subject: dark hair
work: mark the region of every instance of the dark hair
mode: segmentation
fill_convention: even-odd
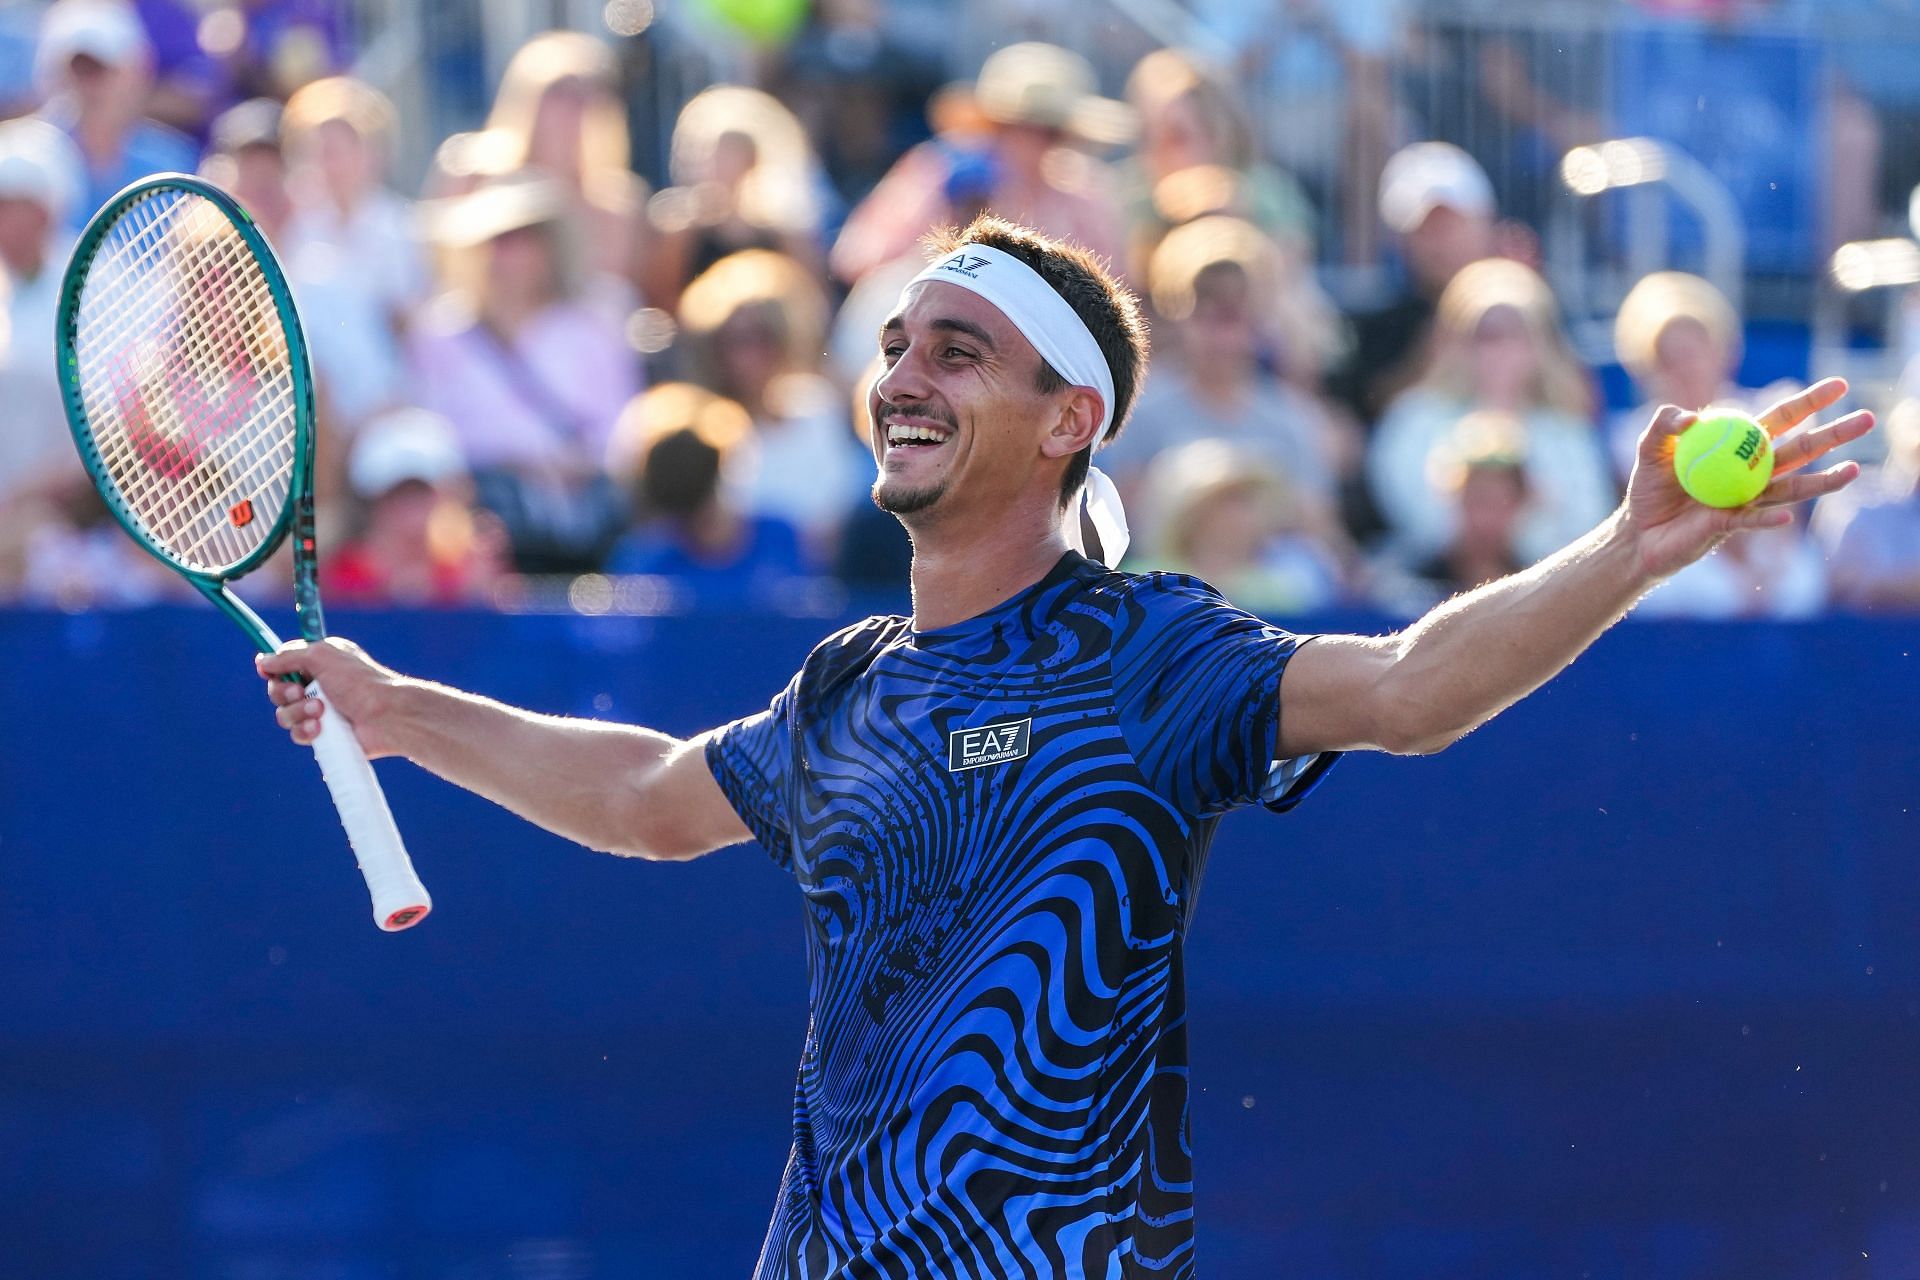
[[[653,440],[647,449],[637,488],[639,501],[645,513],[678,521],[692,518],[715,497],[719,484],[723,453],[691,426],[667,430]]]
[[[944,228],[926,237],[926,246],[935,254],[951,253],[965,243],[978,243],[1005,252],[1029,266],[1073,308],[1092,334],[1111,371],[1114,387],[1111,424],[1098,444],[1109,442],[1122,431],[1145,375],[1148,351],[1148,328],[1136,297],[1109,272],[1101,260],[1085,249],[990,214],[982,214],[962,229]],[[1061,502],[1069,503],[1086,479],[1094,446],[1090,446],[1072,458],[1063,479]],[[1063,390],[1070,384],[1042,358],[1036,388],[1044,394]]]

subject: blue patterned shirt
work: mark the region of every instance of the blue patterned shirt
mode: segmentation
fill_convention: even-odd
[[[986,613],[951,627],[916,632],[907,618],[870,618],[822,642],[767,710],[719,729],[706,746],[711,771],[759,842],[797,880],[807,902],[810,1014],[795,1096],[793,1145],[757,1274],[763,1280],[907,1276],[1191,1276],[1193,1239],[1182,945],[1218,816],[1238,805],[1290,808],[1319,780],[1333,756],[1276,761],[1282,673],[1301,640],[1229,605],[1207,585],[1182,575],[1117,573],[1070,553],[1043,580]]]

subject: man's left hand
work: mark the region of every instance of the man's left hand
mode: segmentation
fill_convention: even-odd
[[[1861,437],[1875,425],[1872,413],[1860,410],[1824,424],[1811,422],[1817,414],[1843,399],[1849,387],[1842,378],[1827,378],[1776,404],[1757,417],[1774,441],[1775,463],[1772,480],[1757,498],[1743,506],[1725,509],[1706,506],[1691,497],[1681,488],[1672,463],[1678,435],[1697,420],[1698,413],[1664,405],[1641,436],[1624,506],[1625,526],[1634,540],[1641,569],[1652,577],[1663,578],[1709,553],[1731,533],[1787,525],[1793,520],[1792,506],[1838,490],[1859,476],[1858,463],[1846,462],[1815,472],[1805,469],[1835,449]]]

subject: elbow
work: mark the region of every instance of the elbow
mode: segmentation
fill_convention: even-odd
[[[698,857],[724,844],[704,835],[687,823],[674,821],[650,804],[642,813],[628,810],[615,816],[589,845],[596,851],[620,857],[656,862],[684,862]]]
[[[1457,742],[1466,735],[1467,729],[1435,729],[1418,726],[1412,726],[1402,729],[1394,729],[1382,735],[1381,748],[1390,754],[1401,756],[1427,756],[1436,754]]]
[[[617,785],[596,796],[583,843],[595,851],[619,857],[658,862],[686,861],[716,848],[680,811],[664,782],[668,781],[659,760],[648,760],[628,772]]]
[[[697,847],[691,842],[674,839],[670,833],[628,830],[586,842],[593,851],[618,857],[657,862],[678,862],[690,860],[708,851],[707,847]]]
[[[648,848],[626,848],[606,851],[616,856],[654,862],[677,862],[687,860],[691,855],[679,854]]]
[[[1381,709],[1374,719],[1376,724],[1375,743],[1386,753],[1401,756],[1424,756],[1436,754],[1458,741],[1470,731],[1473,725],[1459,723],[1443,709],[1427,704],[1416,696],[1406,696],[1388,682],[1383,682],[1381,689]]]
[[[663,854],[651,847],[626,836],[616,837],[609,836],[582,841],[591,851],[620,858],[630,858],[651,861],[663,861],[668,860]]]

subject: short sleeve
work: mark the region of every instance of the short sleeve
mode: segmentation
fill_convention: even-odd
[[[792,709],[798,677],[777,695],[766,710],[740,719],[709,733],[705,748],[707,766],[736,812],[776,863],[790,870],[792,862],[790,797],[793,772],[793,741]]]
[[[1297,636],[1229,604],[1208,585],[1181,575],[1155,574],[1139,578],[1133,595],[1117,616],[1113,655],[1116,707],[1134,757],[1154,789],[1183,813],[1204,818],[1238,806],[1260,803],[1279,813],[1299,803],[1332,765],[1338,752],[1283,759],[1275,758],[1282,712],[1282,678],[1292,655],[1311,638]]]

